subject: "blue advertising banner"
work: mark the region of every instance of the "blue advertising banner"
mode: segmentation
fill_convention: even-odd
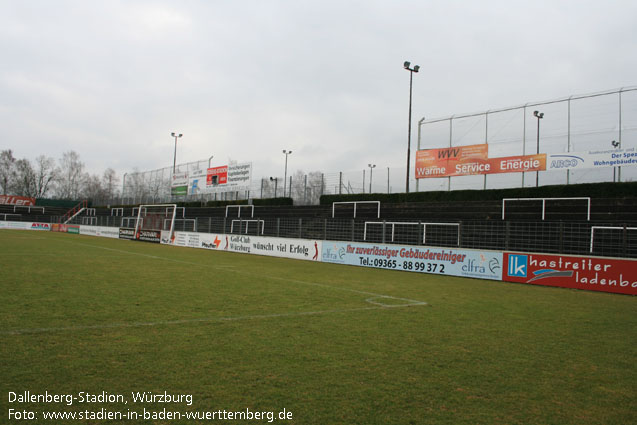
[[[502,252],[416,246],[405,246],[384,244],[380,245],[374,244],[324,241],[322,248],[322,258],[324,262],[386,269],[486,279],[502,280],[502,272],[503,256]]]

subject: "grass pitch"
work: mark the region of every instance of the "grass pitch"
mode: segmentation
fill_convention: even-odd
[[[197,420],[187,419],[99,419],[96,412],[200,412],[273,412],[275,423],[308,424],[637,424],[636,387],[637,299],[626,296],[289,260],[55,233],[2,230],[0,234],[0,423],[110,424],[133,423],[268,423],[270,418]],[[32,394],[71,394],[72,404],[40,401],[21,403],[10,399],[28,391]],[[160,400],[135,402],[132,393],[191,395],[192,404]],[[87,412],[89,419],[44,420],[44,412]],[[10,421],[9,410],[36,413],[36,421]],[[104,396],[105,400],[82,401],[87,394]]]

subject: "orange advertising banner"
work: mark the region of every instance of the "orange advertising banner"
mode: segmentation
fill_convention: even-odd
[[[546,154],[513,156],[496,158],[488,158],[488,144],[449,148],[417,151],[415,171],[417,179],[424,178],[459,176],[505,173],[542,171],[546,170]]]
[[[490,173],[506,173],[523,172],[546,171],[546,154],[537,154],[535,155],[512,156],[508,157],[492,158],[488,160],[491,164],[491,169]]]
[[[480,144],[474,145],[437,149],[419,150],[416,154],[416,178],[443,177],[473,174],[481,174],[481,169],[483,172],[484,165],[488,163],[488,144]],[[470,165],[466,169],[464,165]]]

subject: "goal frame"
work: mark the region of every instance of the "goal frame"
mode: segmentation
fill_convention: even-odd
[[[140,204],[137,208],[137,217],[135,222],[135,226],[134,235],[137,235],[139,230],[141,229],[140,223],[143,218],[142,215],[142,211],[147,212],[147,209],[151,207],[165,207],[166,211],[164,212],[164,216],[168,216],[168,208],[172,207],[172,214],[170,218],[170,223],[169,234],[171,239],[174,233],[175,222],[177,211],[177,204]],[[165,222],[168,218],[162,220],[162,227]],[[164,231],[163,229],[159,229],[159,231]]]

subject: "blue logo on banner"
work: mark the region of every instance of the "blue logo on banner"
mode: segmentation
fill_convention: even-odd
[[[508,268],[507,272],[508,276],[519,277],[527,277],[528,259],[528,255],[521,255],[509,254]]]

